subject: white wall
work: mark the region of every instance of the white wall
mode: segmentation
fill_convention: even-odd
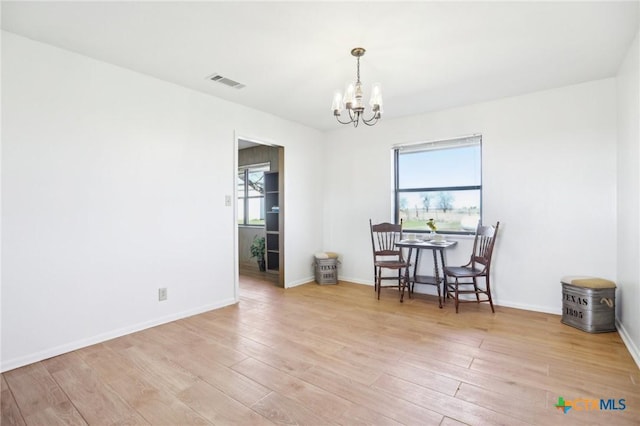
[[[617,308],[618,328],[637,363],[640,367],[640,247],[640,175],[639,171],[640,159],[640,53],[639,34],[629,50],[617,76],[618,121],[618,157],[617,180],[618,184],[617,199],[618,212],[617,243],[618,258],[617,263]]]
[[[76,54],[3,32],[2,37],[2,371],[139,329],[235,302],[234,245],[236,231],[234,209],[224,206],[224,196],[232,194],[235,184],[234,141],[237,134],[285,146],[285,196],[287,200],[286,248],[287,286],[310,280],[309,256],[322,246],[320,183],[316,177],[322,173],[322,134],[315,130]],[[168,287],[168,301],[157,302],[157,288]]]
[[[485,223],[501,222],[494,260],[493,288],[497,304],[556,313],[561,311],[561,276],[571,274],[598,275],[612,280],[616,276],[616,123],[615,78],[567,87],[396,120],[383,120],[373,128],[343,128],[328,134],[327,174],[325,189],[325,246],[344,255],[340,278],[372,284],[373,276],[368,219],[376,221],[392,220],[392,167],[390,149],[395,144],[448,138],[478,133],[483,135],[483,218]],[[471,242],[463,239],[458,247],[447,254],[449,264],[467,261]]]

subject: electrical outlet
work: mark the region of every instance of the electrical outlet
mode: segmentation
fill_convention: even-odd
[[[231,207],[231,196],[229,195],[225,195],[225,206],[229,207],[230,205]]]
[[[163,301],[167,300],[167,288],[159,288],[158,291],[158,299],[159,301]]]

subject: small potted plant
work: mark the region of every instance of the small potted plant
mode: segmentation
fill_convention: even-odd
[[[266,271],[265,260],[265,238],[260,236],[256,235],[253,240],[252,244],[250,247],[252,257],[256,258],[258,263],[259,269],[262,272]]]

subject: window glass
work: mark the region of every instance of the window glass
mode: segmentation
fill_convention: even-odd
[[[403,220],[403,229],[417,231],[431,231],[426,223],[429,219],[434,218],[438,232],[453,233],[473,233],[481,216],[482,189],[481,176],[481,136],[465,138],[400,147],[395,150],[395,206],[396,222]]]
[[[248,194],[251,197],[264,195],[264,170],[249,169],[247,174]]]
[[[245,225],[264,226],[265,222],[264,217],[264,172],[270,171],[270,163],[264,163],[240,167],[238,173],[237,189],[238,195],[238,224]]]
[[[457,148],[433,149],[423,151],[411,152],[399,155],[399,188],[430,187],[443,187],[481,185],[480,154],[480,145]]]
[[[237,207],[238,216],[237,221],[238,219],[238,224],[244,224],[244,197],[242,197],[238,199],[238,209]]]
[[[247,224],[250,225],[265,225],[264,214],[264,197],[256,197],[254,198],[248,198]]]
[[[238,179],[237,183],[238,189],[238,193],[239,197],[244,197],[245,193],[245,172],[246,171],[242,170],[238,172]]]

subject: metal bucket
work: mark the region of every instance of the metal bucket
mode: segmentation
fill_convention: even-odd
[[[325,259],[315,258],[315,279],[318,284],[337,284],[338,280],[337,276],[338,260],[337,258],[331,258]]]
[[[566,283],[562,283],[563,298],[562,323],[569,325],[590,333],[595,333],[616,331],[615,324],[615,288],[593,288],[581,287]]]

